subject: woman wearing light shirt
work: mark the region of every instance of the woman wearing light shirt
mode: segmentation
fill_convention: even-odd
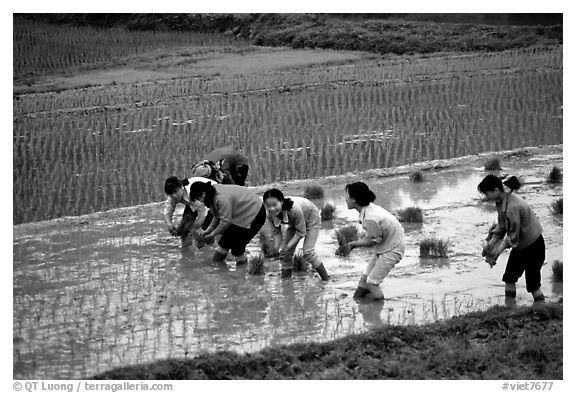
[[[384,294],[379,286],[391,270],[402,258],[405,250],[404,235],[403,227],[393,215],[383,208],[372,203],[377,198],[366,184],[361,182],[347,184],[345,188],[347,205],[349,209],[356,209],[359,213],[359,221],[366,232],[366,237],[347,243],[351,249],[358,247],[369,247],[374,254],[361,277],[358,287],[354,294],[355,299],[366,296],[369,292],[374,300],[384,300]]]
[[[204,222],[206,215],[206,208],[189,197],[189,190],[192,183],[196,181],[214,182],[203,177],[195,177],[180,180],[177,176],[171,176],[166,179],[164,187],[165,193],[169,196],[165,202],[163,218],[170,234],[181,237],[183,246],[189,245],[190,235],[195,227],[200,227],[200,223]],[[177,229],[173,222],[173,215],[176,208],[180,203],[185,205],[183,216]]]

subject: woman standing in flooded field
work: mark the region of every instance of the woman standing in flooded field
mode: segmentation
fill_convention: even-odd
[[[305,260],[312,265],[324,281],[328,280],[329,276],[323,264],[315,254],[315,246],[321,226],[320,211],[310,200],[300,197],[285,198],[282,192],[277,189],[270,189],[264,193],[263,198],[266,209],[268,213],[267,220],[275,241],[275,248],[282,251],[282,278],[291,278],[293,263],[293,256],[299,242],[303,237],[303,255]],[[282,237],[281,224],[287,225],[286,235]]]
[[[207,181],[196,181],[190,187],[190,198],[203,203],[211,211],[213,218],[209,226],[201,235],[205,241],[209,242],[217,236],[222,235],[213,256],[213,262],[223,262],[230,250],[236,260],[237,264],[244,264],[248,261],[245,252],[246,246],[259,231],[266,221],[266,211],[260,198],[252,191],[242,186],[234,185],[211,184]]]
[[[377,197],[364,182],[356,182],[345,185],[347,209],[356,209],[359,213],[359,221],[366,232],[366,237],[348,243],[349,248],[368,247],[372,250],[373,255],[362,276],[354,295],[355,299],[365,297],[369,292],[374,300],[383,300],[384,296],[380,285],[391,270],[402,258],[405,250],[404,235],[404,229],[398,220],[389,212],[383,208],[373,203]]]
[[[542,234],[542,227],[534,212],[525,201],[512,193],[520,188],[521,184],[515,176],[503,182],[500,178],[494,175],[487,175],[477,186],[478,191],[485,196],[485,201],[495,202],[498,214],[497,225],[489,232],[489,240],[486,252],[486,261],[493,267],[498,257],[506,248],[512,248],[510,253],[502,280],[505,284],[505,294],[507,298],[516,298],[516,282],[525,272],[526,288],[537,302],[545,300],[541,287],[541,271],[545,258],[545,244]],[[510,192],[504,190],[504,184],[509,188]]]

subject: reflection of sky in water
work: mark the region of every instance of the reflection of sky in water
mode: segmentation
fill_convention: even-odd
[[[415,205],[424,209],[424,224],[405,225],[407,249],[404,258],[383,282],[385,303],[357,302],[350,299],[370,254],[367,250],[356,250],[347,258],[335,257],[334,227],[358,220],[358,212],[345,209],[343,183],[326,189],[326,199],[336,201],[338,219],[324,224],[317,243],[317,252],[333,279],[324,284],[311,270],[295,274],[292,280],[280,280],[280,261],[268,260],[264,276],[250,276],[246,267],[236,267],[232,261],[225,265],[215,266],[210,262],[212,248],[180,250],[179,240],[170,237],[163,227],[160,205],[116,216],[112,213],[98,220],[87,220],[75,227],[45,229],[41,227],[14,227],[14,301],[15,375],[20,378],[80,378],[117,366],[174,356],[183,357],[220,349],[254,351],[269,345],[327,340],[388,323],[424,323],[503,303],[503,285],[501,279],[507,256],[503,255],[492,270],[483,261],[478,251],[488,225],[496,219],[496,212],[478,201],[476,186],[485,174],[481,168],[424,172],[427,181],[420,184],[411,183],[407,176],[366,180],[378,196],[377,202],[391,211]],[[552,300],[562,296],[562,283],[553,283],[551,268],[553,259],[562,259],[562,219],[551,216],[548,206],[552,199],[562,194],[562,187],[550,186],[539,180],[553,161],[561,165],[561,158],[530,162],[537,166],[510,168],[532,181],[520,193],[534,208],[544,227],[547,244],[547,262],[542,271],[543,292]],[[448,259],[425,260],[418,257],[418,241],[430,235],[451,240],[452,250]],[[518,284],[518,305],[530,304],[531,296],[525,292],[523,277]],[[255,242],[248,247],[252,254],[259,251]]]

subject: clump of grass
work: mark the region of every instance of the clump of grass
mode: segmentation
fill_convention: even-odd
[[[408,207],[397,211],[397,215],[400,222],[420,223],[423,222],[423,216],[422,209],[418,207]]]
[[[500,158],[496,157],[491,157],[484,162],[484,166],[486,170],[502,170]]]
[[[304,257],[302,252],[297,252],[293,257],[293,271],[296,272],[302,272],[307,270],[308,263],[306,261]]]
[[[551,207],[553,214],[563,215],[563,198],[559,198],[554,200],[553,201]]]
[[[563,280],[563,264],[562,262],[558,260],[554,260],[553,264],[552,265],[552,269],[554,281],[558,282],[562,282]]]
[[[432,237],[428,237],[421,240],[419,245],[420,255],[421,258],[447,258],[450,250],[450,243],[448,239],[439,239]]]
[[[419,170],[415,170],[409,174],[409,177],[412,182],[420,182],[424,181],[424,176],[423,172]]]
[[[308,199],[323,199],[324,197],[324,191],[323,187],[316,185],[311,185],[306,187],[304,193],[304,197]]]
[[[263,230],[259,232],[259,236],[260,248],[262,252],[263,256],[268,258],[273,256],[277,254],[278,251],[276,250],[275,246],[274,241],[267,231]]]
[[[554,166],[551,170],[548,175],[547,180],[550,183],[558,183],[562,182],[563,176],[562,172],[560,168],[556,166]]]
[[[336,251],[336,255],[344,256],[348,256],[351,250],[347,243],[353,241],[358,240],[358,232],[355,226],[351,225],[347,225],[339,228],[340,229],[335,230],[336,237],[339,245]]]
[[[322,209],[321,212],[321,220],[324,221],[329,221],[334,219],[335,218],[335,214],[336,208],[333,204],[329,203],[326,203]]]
[[[263,254],[259,253],[249,258],[249,270],[248,268],[249,273],[255,275],[259,275],[264,274],[264,272],[265,258]]]

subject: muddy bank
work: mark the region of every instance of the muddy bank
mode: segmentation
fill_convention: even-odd
[[[514,309],[498,306],[483,312],[479,312],[424,326],[389,326],[367,333],[351,336],[325,343],[297,344],[266,349],[257,353],[240,355],[236,353],[224,351],[191,359],[169,359],[147,364],[118,368],[95,376],[94,379],[461,379],[563,379],[563,304],[549,304]]]

